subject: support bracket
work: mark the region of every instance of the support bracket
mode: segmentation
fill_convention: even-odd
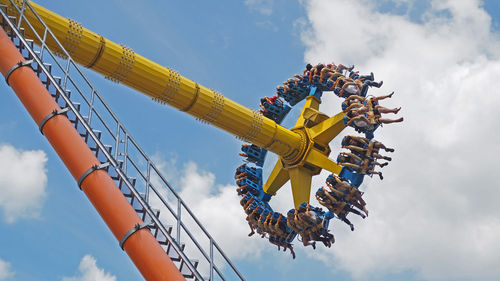
[[[78,181],[78,186],[82,191],[81,185],[84,179],[92,173],[97,170],[107,169],[106,168],[111,165],[110,164],[109,162],[106,162],[99,165],[94,165],[84,173],[83,174]]]
[[[124,249],[124,245],[127,239],[135,233],[140,230],[146,228],[152,227],[154,225],[152,224],[145,223],[141,224],[137,223],[135,226],[126,233],[125,234],[119,242],[120,247],[123,251]]]
[[[21,61],[20,61],[15,65],[6,73],[5,78],[6,83],[10,86],[9,82],[9,78],[14,71],[21,67],[28,66],[32,67],[31,66],[31,65],[33,62],[33,60],[28,60],[23,62]]]
[[[43,136],[43,128],[48,121],[52,118],[58,115],[65,114],[71,108],[67,107],[60,110],[55,110],[55,109],[40,122],[39,129]]]

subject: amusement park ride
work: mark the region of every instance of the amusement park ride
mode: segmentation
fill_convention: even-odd
[[[0,36],[0,70],[68,169],[117,239],[121,248],[128,254],[146,280],[223,280],[245,280],[208,233],[134,140],[76,64],[86,67],[103,75],[108,79],[129,86],[163,104],[167,104],[234,135],[247,143],[242,145],[243,164],[236,169],[236,185],[252,234],[256,232],[280,248],[289,249],[295,258],[292,243],[299,235],[303,244],[315,246],[315,241],[320,241],[329,248],[335,239],[328,229],[330,220],[336,217],[353,227],[346,215],[356,213],[364,218],[368,213],[359,188],[365,175],[382,174],[374,170],[380,159],[392,160],[379,154],[380,149],[394,151],[373,140],[373,133],[381,124],[403,121],[382,118],[381,114],[399,112],[379,105],[378,101],[393,96],[371,97],[366,94],[369,87],[380,87],[382,83],[374,82],[373,74],[362,75],[342,65],[308,65],[304,71],[277,87],[276,96],[261,98],[260,111],[249,109],[211,90],[141,56],[126,46],[117,44],[85,28],[81,24],[56,14],[30,1],[14,0],[0,0],[1,25]],[[268,202],[288,180],[291,184],[295,208],[284,214],[274,211]],[[342,112],[330,117],[319,111],[322,95],[333,92],[343,100]],[[366,136],[345,136],[341,146],[351,152],[340,152],[336,162],[329,158],[331,151],[329,144],[348,125]],[[315,196],[327,210],[309,205],[312,177],[319,174],[322,168],[332,173],[326,180],[327,188],[319,188]],[[287,129],[280,125],[293,106],[303,100],[305,104],[293,128]],[[264,183],[262,169],[267,150],[280,156]]]

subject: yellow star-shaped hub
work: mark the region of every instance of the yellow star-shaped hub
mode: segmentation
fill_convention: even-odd
[[[309,202],[310,196],[312,176],[319,174],[322,169],[338,174],[342,167],[338,165],[328,157],[331,151],[329,144],[345,127],[343,121],[344,113],[340,113],[330,117],[318,111],[321,100],[312,95],[306,98],[306,102],[298,119],[292,131],[300,135],[302,140],[300,152],[286,158],[287,157],[280,156],[263,188],[267,194],[275,195],[278,190],[289,180],[291,181],[292,190],[295,208],[297,208],[304,202]]]

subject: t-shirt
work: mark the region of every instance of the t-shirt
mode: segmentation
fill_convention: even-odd
[[[356,125],[356,126],[361,128],[366,127],[369,125],[365,120],[356,120],[352,122]]]
[[[358,88],[354,85],[348,85],[345,89],[345,91],[351,94],[356,94],[358,92]]]

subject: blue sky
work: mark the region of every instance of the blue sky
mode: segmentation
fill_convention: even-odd
[[[399,205],[389,210],[391,194],[380,195],[402,185],[401,190],[416,190],[423,185],[415,179],[404,182],[399,178],[412,177],[408,167],[420,159],[405,148],[403,135],[411,135],[418,125],[419,110],[412,110],[410,103],[423,99],[402,81],[408,81],[401,58],[409,58],[402,48],[388,53],[390,47],[373,41],[363,41],[369,36],[359,30],[370,30],[370,25],[361,20],[365,8],[388,37],[386,41],[408,38],[396,30],[404,27],[418,34],[437,18],[452,31],[461,21],[447,22],[442,12],[458,18],[464,11],[444,1],[383,0],[374,5],[366,1],[350,4],[345,1],[320,2],[316,1],[171,1],[139,3],[135,1],[63,1],[46,0],[38,3],[60,14],[78,21],[88,28],[116,42],[125,44],[144,56],[178,71],[183,75],[248,107],[257,108],[260,97],[273,95],[275,87],[294,74],[301,72],[306,61],[335,61],[358,66],[363,73],[373,71],[386,82],[385,91],[395,89],[404,96],[398,101],[406,109],[407,129],[402,131],[396,127],[382,128],[385,138],[402,151],[388,168],[385,182],[368,181],[364,188],[381,192],[367,194],[374,209],[374,217],[370,217],[352,235],[340,229],[336,244],[327,251],[298,251],[298,259],[292,260],[287,253],[278,253],[271,244],[257,243],[252,244],[266,249],[235,257],[234,263],[248,280],[470,280],[476,269],[454,275],[434,268],[417,255],[406,255],[396,251],[372,254],[380,249],[369,241],[380,244],[370,225],[377,224],[389,228],[400,221],[383,220],[383,214],[401,211],[407,223],[416,222],[420,218]],[[0,83],[0,145],[12,146],[21,151],[44,151],[48,160],[44,163],[47,181],[39,180],[45,193],[38,197],[39,208],[32,214],[8,222],[0,217],[0,261],[8,262],[10,275],[4,280],[61,280],[65,277],[80,276],[78,266],[86,254],[97,259],[97,266],[120,280],[138,280],[142,278],[76,184],[6,83]],[[146,152],[165,164],[166,168],[187,176],[188,162],[195,166],[193,173],[215,178],[213,183],[207,182],[208,195],[217,198],[224,188],[233,184],[234,169],[242,162],[238,155],[241,142],[221,130],[203,124],[175,109],[157,104],[141,94],[87,71],[88,76]],[[479,43],[462,52],[444,65],[416,65],[412,78],[418,79],[420,72],[436,72],[433,77],[441,75],[440,69],[451,75],[451,71],[462,72],[450,66],[465,66],[470,76],[485,69],[494,74],[499,72],[497,65],[499,54],[480,44],[482,40],[498,44],[500,9],[498,1],[484,1],[484,8],[492,21],[487,37],[476,39]],[[435,115],[436,124],[447,124],[440,132],[446,132],[449,146],[465,147],[459,140],[470,140],[474,130],[466,136],[456,133],[449,122],[440,123],[439,115]],[[433,43],[450,44],[451,50],[461,42],[461,37],[448,37],[437,30],[435,36],[407,37],[416,42],[429,39]],[[417,140],[429,151],[449,159],[446,146],[426,146],[428,138],[437,134],[431,130],[423,129]],[[394,241],[406,241],[401,249],[418,252],[418,248],[427,248],[414,241],[397,239],[410,237],[401,227],[399,232],[387,232]],[[432,179],[424,184],[437,187],[456,175],[447,170],[439,171],[438,175],[425,170],[423,174]],[[469,88],[453,87],[432,79],[427,86],[437,93],[454,91],[461,93]],[[241,247],[259,238],[243,235],[229,242],[219,241],[222,246]],[[436,249],[445,259],[456,253],[444,247]],[[483,75],[488,80],[472,77],[478,83],[492,85],[493,78]],[[169,180],[183,188],[187,180],[180,177]],[[324,104],[331,113],[338,111],[332,101]],[[420,195],[393,193],[393,197],[401,195],[402,200]],[[500,262],[500,257],[481,252],[493,262]],[[467,263],[463,261],[441,265],[452,268]],[[436,48],[436,62],[447,52]],[[497,227],[498,220],[480,226]],[[485,209],[489,214],[498,215],[498,209]],[[379,258],[387,258],[387,265],[376,263]],[[456,126],[469,124],[457,117]],[[430,116],[439,110],[423,108]],[[478,253],[475,248],[458,254]],[[442,9],[430,4],[445,3]],[[422,50],[434,50],[423,43]],[[335,222],[335,232],[343,226]],[[468,103],[462,99],[456,108]],[[410,200],[405,205],[420,205]],[[483,272],[487,281],[493,276]],[[424,221],[423,228],[433,226]],[[399,247],[388,242],[388,247]],[[333,13],[325,15],[330,7]],[[424,205],[428,209],[436,205]]]

